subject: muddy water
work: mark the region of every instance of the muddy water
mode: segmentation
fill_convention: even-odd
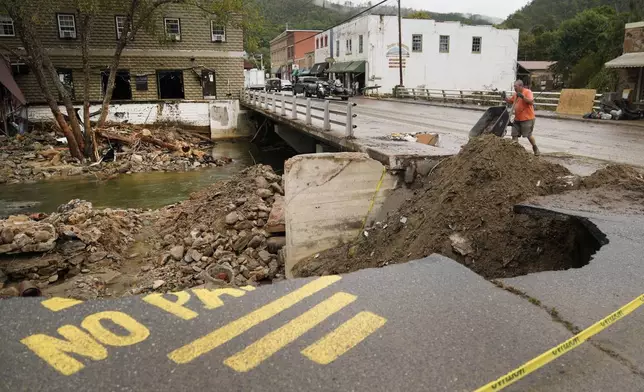
[[[0,217],[18,213],[41,212],[54,212],[58,206],[76,198],[91,201],[96,207],[147,208],[157,208],[186,199],[189,194],[213,183],[227,178],[254,163],[254,160],[261,161],[258,152],[247,142],[219,142],[212,151],[215,156],[229,156],[234,162],[226,166],[189,172],[157,172],[123,175],[113,180],[99,181],[89,178],[60,179],[30,184],[0,185]]]

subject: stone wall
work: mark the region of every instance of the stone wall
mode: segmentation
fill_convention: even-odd
[[[644,22],[637,23],[633,23],[626,26],[625,32],[624,49],[624,53],[644,52]]]

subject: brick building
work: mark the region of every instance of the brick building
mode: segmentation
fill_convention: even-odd
[[[644,21],[626,24],[625,28],[624,51],[623,55],[606,63],[607,68],[619,69],[621,76],[627,87],[632,90],[632,98],[635,103],[644,108]]]
[[[292,80],[293,69],[303,70],[309,68],[308,63],[307,54],[315,51],[315,35],[319,33],[319,30],[288,30],[288,29],[270,41],[271,59],[272,67],[271,74],[282,79]]]
[[[155,35],[141,29],[124,50],[117,75],[113,97],[114,101],[188,100],[236,98],[243,87],[243,35],[241,29],[219,25],[200,10],[191,6],[170,4],[157,11],[153,20]],[[79,19],[71,0],[60,0],[57,10],[37,26],[37,33],[58,71],[58,76],[71,90],[76,101],[82,100],[83,80],[79,34]],[[108,76],[108,69],[126,17],[117,11],[107,9],[96,18],[92,26],[90,41],[90,64],[92,68],[91,89],[91,101],[102,101]],[[30,104],[44,103],[44,99],[32,72],[13,55],[2,53],[11,59],[14,78]],[[0,43],[20,52],[22,45],[11,19],[0,15]],[[38,0],[24,0],[32,2],[36,8]]]

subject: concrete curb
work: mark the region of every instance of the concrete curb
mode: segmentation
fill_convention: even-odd
[[[578,122],[604,124],[609,123],[618,126],[627,126],[644,128],[644,121],[637,122],[633,121],[626,122],[622,121],[612,121],[580,118],[568,116],[557,115],[550,112],[538,111],[537,113],[537,117],[554,119],[559,120],[565,120]],[[388,98],[376,98],[368,96],[363,96],[364,98],[379,101],[386,101],[411,104],[415,105],[441,107],[483,112],[487,110],[487,107],[480,107],[474,106],[453,104],[445,103],[416,101],[412,100]]]

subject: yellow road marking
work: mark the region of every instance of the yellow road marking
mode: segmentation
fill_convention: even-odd
[[[172,314],[185,320],[189,320],[198,316],[198,313],[184,306],[190,299],[190,294],[184,291],[180,292],[177,292],[166,294],[174,296],[178,299],[174,302],[167,299],[161,294],[157,293],[151,294],[143,298],[143,300]]]
[[[187,363],[233,339],[253,327],[287,309],[306,298],[318,292],[341,279],[339,276],[325,276],[317,279],[286,295],[218,329],[182,347],[171,352],[168,356],[172,361],[181,364]]]
[[[225,294],[234,297],[240,297],[245,295],[247,291],[231,288],[221,288],[219,289],[192,289],[192,292],[203,302],[205,309],[215,309],[224,305],[224,302],[219,297]]]
[[[386,323],[386,319],[371,312],[363,311],[341,325],[336,329],[302,351],[302,354],[311,360],[319,364],[324,365],[329,364],[358,344]]]
[[[57,312],[64,309],[69,308],[82,303],[83,301],[78,300],[70,298],[65,298],[55,297],[42,301],[41,303],[44,307],[54,312]]]
[[[105,311],[99,313],[93,314],[87,317],[82,321],[81,326],[92,334],[98,340],[104,344],[115,346],[127,346],[139,343],[147,338],[150,334],[149,330],[143,325],[125,313],[114,311]],[[100,323],[104,320],[109,320],[129,333],[126,335],[118,335],[107,329]]]
[[[252,369],[284,347],[295,340],[327,318],[338,311],[356,300],[356,296],[341,292],[337,293],[286,324],[278,329],[273,331],[236,354],[226,359],[224,363],[228,366],[239,372],[245,372]]]
[[[87,333],[75,326],[69,325],[65,325],[57,329],[58,333],[63,336],[66,340],[61,339],[42,334],[31,335],[20,341],[38,356],[62,374],[67,376],[75,373],[84,368],[84,364],[66,353],[71,353],[81,356],[88,357],[94,360],[104,360],[108,355],[106,348],[100,344]]]

